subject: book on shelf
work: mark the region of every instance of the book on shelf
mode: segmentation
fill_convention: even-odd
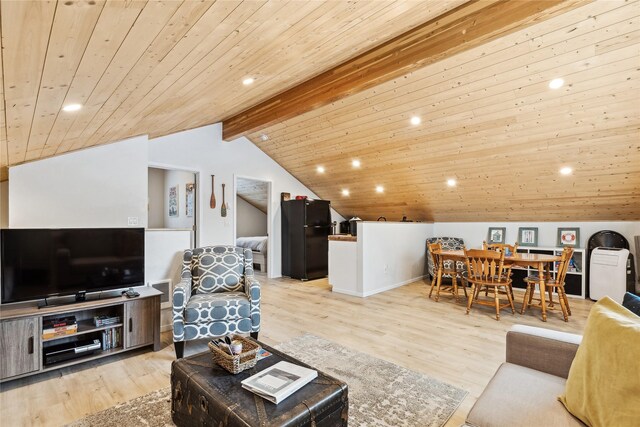
[[[102,315],[98,316],[94,316],[94,323],[96,327],[99,327],[106,326],[114,324],[121,323],[121,317],[119,316],[113,316]]]
[[[64,336],[73,334],[77,333],[77,323],[72,325],[64,326],[60,327],[43,329],[42,336],[43,339],[47,339]]]
[[[52,318],[43,320],[43,329],[51,329],[69,326],[69,325],[73,325],[77,323],[75,316],[71,315],[72,316],[68,316],[57,318]]]
[[[102,331],[102,350],[108,350],[113,348],[122,347],[122,333],[121,328],[110,328]]]
[[[317,377],[317,371],[293,364],[285,361],[281,361],[270,367],[242,381],[242,387],[273,403],[278,404]]]

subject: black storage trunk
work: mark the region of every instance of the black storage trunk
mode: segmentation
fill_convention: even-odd
[[[210,351],[174,361],[172,365],[171,379],[172,397],[171,408],[173,422],[180,427],[194,426],[239,427],[254,426],[258,427],[347,426],[348,420],[348,390],[346,384],[319,371],[317,378],[277,405],[266,400],[241,387],[242,380],[283,360],[303,366],[313,368],[295,359],[262,344],[273,355],[262,360],[253,368],[236,375],[231,374],[213,362]]]

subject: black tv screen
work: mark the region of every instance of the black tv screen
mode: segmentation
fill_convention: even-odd
[[[69,295],[144,285],[144,228],[101,228],[98,229],[1,229],[1,251],[2,303],[42,299],[47,297]]]

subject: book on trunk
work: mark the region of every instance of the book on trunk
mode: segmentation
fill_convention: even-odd
[[[310,382],[318,376],[317,371],[293,364],[285,361],[282,361],[242,381],[242,387],[276,404],[282,401]]]

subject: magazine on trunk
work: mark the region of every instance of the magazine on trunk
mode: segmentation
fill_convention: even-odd
[[[242,381],[242,387],[274,403],[278,404],[308,383],[317,377],[317,371],[293,364],[285,361],[282,361]]]

